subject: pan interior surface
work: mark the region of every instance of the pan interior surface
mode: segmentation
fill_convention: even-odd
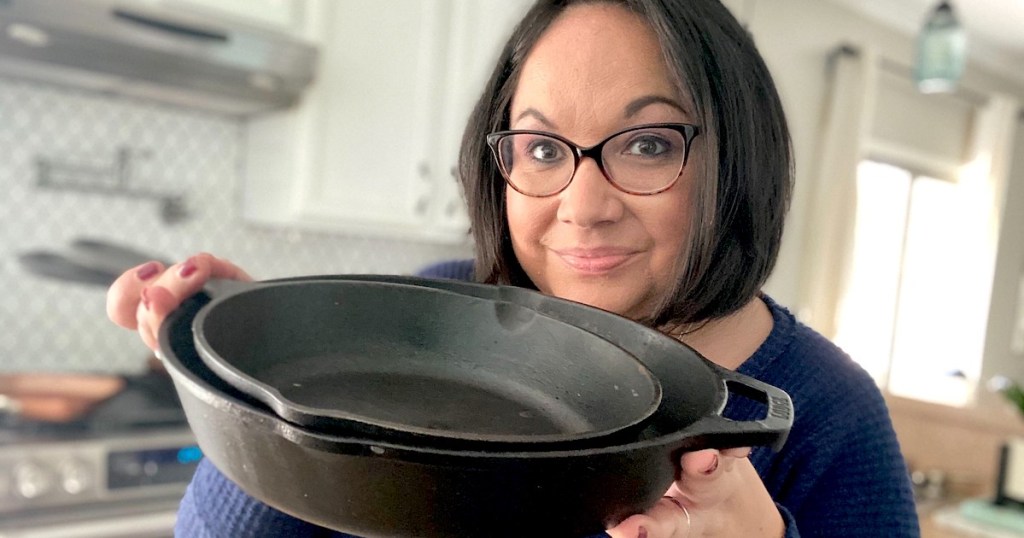
[[[229,383],[263,401],[289,421],[324,429],[367,425],[415,433],[488,441],[555,440],[615,432],[639,424],[659,408],[661,385],[636,357],[594,334],[518,305],[415,286],[361,282],[311,281],[256,288],[213,303],[195,319],[196,346],[205,361]]]
[[[291,375],[280,389],[284,397],[301,405],[345,410],[353,415],[372,418],[376,421],[424,429],[474,434],[510,434],[535,435],[588,432],[594,427],[588,418],[557,398],[523,388],[507,386],[497,381],[488,386],[469,376],[450,375],[458,372],[425,372],[339,371],[325,375],[315,376]],[[351,356],[341,356],[331,361],[340,364],[349,364]]]

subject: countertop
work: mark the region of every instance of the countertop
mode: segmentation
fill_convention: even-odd
[[[947,501],[945,502],[921,503],[918,510],[922,534],[922,538],[1024,538],[1024,533],[975,521],[963,516],[960,512],[958,501]]]

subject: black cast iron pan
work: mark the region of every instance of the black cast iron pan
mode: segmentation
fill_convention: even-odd
[[[231,387],[208,369],[195,351],[190,326],[197,311],[210,299],[201,295],[189,299],[169,317],[160,330],[160,349],[201,449],[217,468],[250,495],[286,513],[326,527],[363,536],[430,537],[465,536],[583,536],[593,534],[631,514],[646,510],[665,492],[676,474],[680,453],[698,449],[766,445],[780,449],[792,424],[791,399],[778,389],[708,363],[686,347],[649,329],[626,330],[620,317],[593,309],[576,321],[596,333],[619,334],[630,340],[616,343],[634,352],[661,379],[665,394],[662,405],[632,438],[619,444],[572,450],[456,450],[404,444],[380,438],[324,434],[286,422],[259,402]],[[738,393],[767,403],[765,420],[735,423],[721,416],[725,396],[711,413],[689,422],[679,420],[688,415],[683,379],[704,368],[712,373],[715,394]],[[420,282],[467,292],[491,293],[483,286],[442,281]],[[529,291],[519,296],[525,301],[533,298]],[[377,279],[373,275],[346,279]]]
[[[284,282],[246,283],[222,281],[216,298],[200,311],[193,322],[194,344],[205,363],[229,384],[263,402],[285,420],[326,432],[377,435],[413,442],[432,436],[434,442],[532,444],[584,443],[636,428],[658,408],[662,393],[658,381],[637,358],[606,340],[587,331],[515,303],[402,283],[309,278]]]
[[[760,439],[749,444],[736,446],[771,445],[781,448],[792,424],[791,400],[785,392],[750,377],[722,368],[702,357],[692,349],[659,332],[612,313],[575,302],[559,299],[526,288],[481,284],[455,280],[393,275],[332,275],[317,278],[346,281],[381,282],[433,288],[469,296],[515,304],[576,326],[611,342],[639,359],[658,379],[662,392],[662,401],[657,414],[668,431],[679,431],[699,421],[717,421],[715,428],[722,436],[733,432],[747,439]],[[766,405],[766,419],[755,422],[734,422],[721,416],[730,392]],[[304,276],[280,281],[303,281]],[[611,438],[610,443],[622,442],[622,438]],[[628,432],[624,436],[629,438],[636,432]]]

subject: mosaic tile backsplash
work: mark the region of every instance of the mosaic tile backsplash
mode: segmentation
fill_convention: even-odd
[[[410,273],[432,261],[470,256],[470,248],[255,227],[244,222],[240,214],[244,120],[144,101],[0,77],[0,280],[5,284],[0,299],[0,371],[77,371],[131,373],[143,370],[150,354],[135,334],[114,326],[105,316],[105,287],[67,282],[32,275],[17,256],[32,250],[66,251],[70,243],[79,238],[106,240],[140,249],[174,262],[198,251],[209,251],[238,263],[257,278],[336,273]],[[146,196],[153,193],[181,199],[168,202]]]

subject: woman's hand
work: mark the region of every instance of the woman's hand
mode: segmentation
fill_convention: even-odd
[[[720,450],[706,450],[688,453],[683,455],[681,476],[670,488],[665,497],[644,514],[632,516],[607,532],[614,538],[665,538],[756,537],[779,538],[784,535],[784,524],[781,516],[753,466],[747,458],[750,448]]]
[[[112,284],[107,295],[107,312],[110,319],[120,326],[138,331],[146,345],[153,350],[157,349],[157,334],[162,321],[187,298],[200,291],[210,278],[218,278],[251,281],[251,277],[243,270],[227,261],[206,253],[200,253],[178,264],[166,268],[160,262],[152,261],[130,269],[124,273]]]

